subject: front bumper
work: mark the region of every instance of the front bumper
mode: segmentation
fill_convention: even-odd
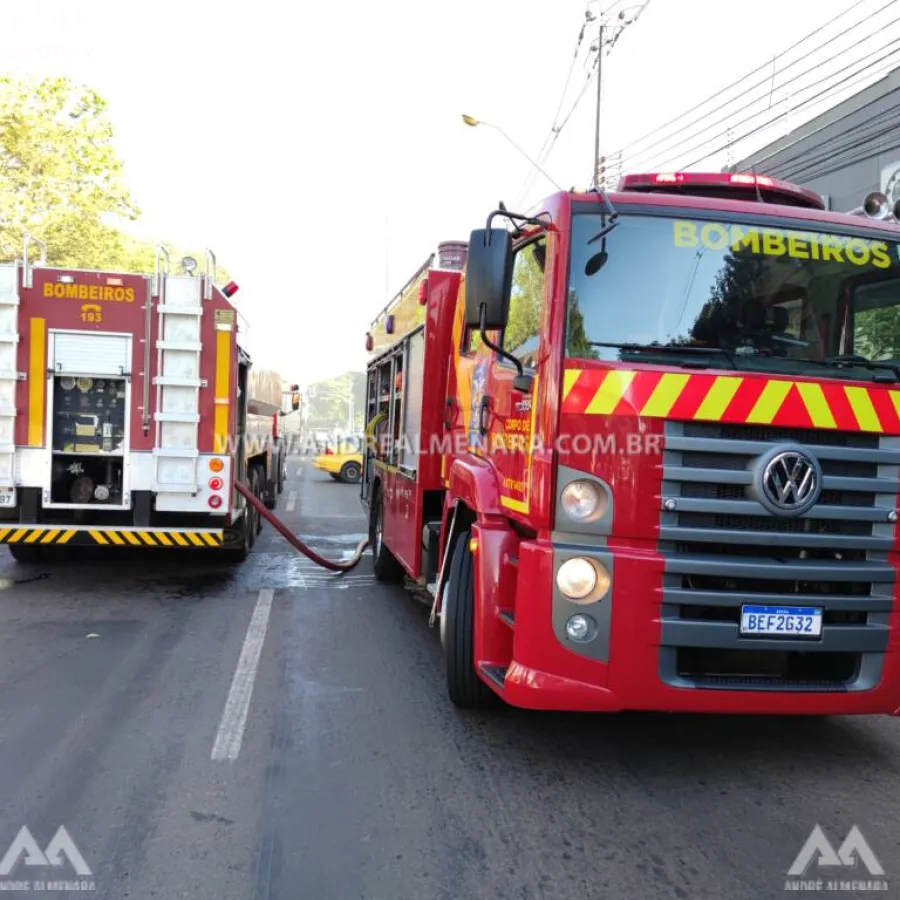
[[[875,605],[891,611],[871,613],[867,622],[855,625],[825,623],[821,641],[800,645],[792,639],[774,641],[740,637],[736,623],[685,618],[672,607],[670,562],[655,549],[563,545],[537,541],[520,543],[518,588],[512,662],[505,673],[502,694],[507,703],[525,708],[582,711],[646,710],[701,713],[817,715],[900,714],[900,651],[897,614],[891,593],[875,595]],[[749,650],[797,656],[805,661],[840,651],[859,657],[852,674],[829,679],[753,678],[709,679],[685,677],[682,647],[718,649],[724,654]],[[591,610],[567,602],[555,588],[555,573],[562,559],[578,554],[602,560],[613,573],[610,594]],[[565,636],[565,620],[580,611],[589,611],[600,625],[595,642],[577,645]],[[827,597],[820,604],[830,610]],[[788,598],[772,597],[774,603]]]
[[[225,540],[224,529],[180,528],[92,528],[84,526],[13,526],[0,528],[0,544],[27,544],[81,546],[160,547],[186,549],[203,549],[223,547]]]

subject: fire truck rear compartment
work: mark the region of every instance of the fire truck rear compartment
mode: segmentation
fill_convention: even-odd
[[[58,375],[53,378],[51,434],[52,455],[49,505],[122,507],[124,499],[124,468],[127,386],[125,378],[98,378],[69,375]]]

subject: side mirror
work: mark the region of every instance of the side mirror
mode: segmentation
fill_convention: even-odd
[[[512,273],[512,234],[504,229],[479,229],[471,232],[466,265],[465,293],[466,297],[466,327],[502,330],[507,325]]]

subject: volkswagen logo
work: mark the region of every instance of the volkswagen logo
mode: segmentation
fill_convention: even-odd
[[[778,447],[766,454],[757,461],[754,482],[754,492],[758,500],[772,514],[782,516],[795,516],[808,512],[819,500],[823,483],[822,470],[817,460],[805,450],[793,447]]]

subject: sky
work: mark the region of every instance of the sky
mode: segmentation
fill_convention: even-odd
[[[365,332],[371,321],[442,240],[465,240],[500,200],[530,205],[556,188],[541,176],[530,178],[534,170],[503,134],[535,158],[552,126],[587,6],[617,25],[620,10],[637,11],[629,0],[455,0],[451,3],[357,0],[315,4],[189,0],[35,0],[4,11],[4,42],[0,70],[9,75],[64,75],[93,88],[108,102],[128,186],[143,214],[132,230],[144,237],[213,250],[241,288],[234,300],[247,324],[245,339],[256,367],[278,369],[289,380],[305,383],[365,367]],[[751,6],[708,0],[652,0],[604,58],[600,149],[609,155],[629,144],[625,166],[672,169],[721,144],[723,114],[741,135],[750,98],[733,91],[734,105],[706,118],[711,127],[692,141],[649,147],[638,140],[673,119],[689,125],[688,110],[760,66],[769,67],[746,84],[775,75],[761,94],[763,106],[785,110],[773,127],[698,165],[713,172],[838,101],[844,93],[789,117],[789,107],[810,99],[824,76],[846,70],[852,53],[874,60],[897,16],[897,0],[759,0]],[[592,86],[563,127],[543,168],[563,188],[589,185],[593,168],[596,94]],[[788,73],[789,56],[772,63],[777,54],[847,9],[846,17],[830,29],[835,41],[817,57],[826,61],[844,44],[841,57],[801,78],[806,62]],[[590,71],[583,63],[595,30],[587,32],[563,109],[572,106]],[[503,129],[464,126],[463,112]],[[866,26],[843,39],[847,26],[863,19]]]

